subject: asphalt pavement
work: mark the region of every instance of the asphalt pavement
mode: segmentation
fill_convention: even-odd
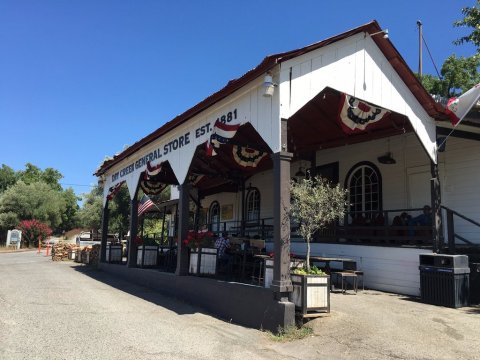
[[[423,304],[414,299],[397,295],[367,290],[354,295],[334,293],[331,298],[332,310],[330,315],[308,322],[314,330],[314,335],[304,339],[286,343],[273,342],[264,332],[235,325],[213,317],[193,305],[162,295],[161,291],[155,291],[111,277],[90,267],[68,261],[53,262],[43,254],[31,251],[15,253],[0,253],[0,359],[212,359],[480,359],[480,307],[452,309]]]

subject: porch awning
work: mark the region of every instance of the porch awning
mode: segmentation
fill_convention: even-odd
[[[376,139],[397,135],[413,131],[411,124],[406,116],[388,110],[328,87],[327,87],[288,119],[288,149],[299,157],[306,157],[313,151],[369,141]]]

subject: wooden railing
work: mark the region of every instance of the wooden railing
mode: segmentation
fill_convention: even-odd
[[[442,217],[447,220],[444,223],[446,227],[446,231],[448,250],[450,254],[457,254],[457,239],[463,245],[480,250],[480,243],[471,241],[474,239],[467,239],[459,234],[455,232],[456,220],[458,225],[460,219],[469,224],[474,226],[478,230],[474,233],[480,234],[480,223],[477,222],[449,208],[445,206],[441,206],[442,212]]]

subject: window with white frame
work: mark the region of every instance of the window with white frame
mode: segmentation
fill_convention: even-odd
[[[220,231],[220,207],[219,202],[215,201],[210,205],[209,214],[209,220],[211,228],[211,231],[216,232]]]
[[[260,193],[257,188],[253,188],[248,191],[246,199],[246,220],[250,222],[258,222],[260,218]]]
[[[354,166],[349,172],[347,176],[347,182],[346,186],[349,191],[349,199],[351,216],[354,218],[360,215],[367,219],[370,219],[375,216],[378,211],[381,211],[382,205],[381,201],[382,193],[381,175],[378,169],[373,163],[367,162],[363,162]]]

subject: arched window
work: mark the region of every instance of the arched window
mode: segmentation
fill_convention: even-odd
[[[260,218],[260,194],[257,188],[251,188],[248,192],[246,198],[246,220],[249,222],[258,222]]]
[[[349,172],[346,179],[346,187],[349,191],[349,196],[350,210],[352,218],[362,215],[366,219],[370,219],[374,217],[378,211],[381,211],[382,207],[382,190],[381,175],[378,169],[373,163],[367,162],[362,162],[355,165]]]
[[[209,211],[209,222],[211,227],[211,231],[216,232],[220,231],[220,207],[218,202],[214,201],[210,206]]]

